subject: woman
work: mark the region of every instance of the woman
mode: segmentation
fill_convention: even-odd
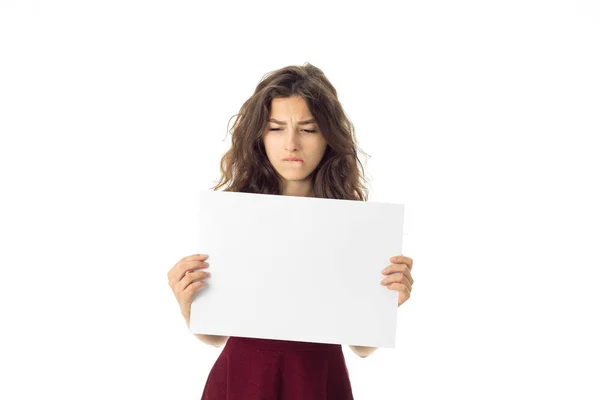
[[[227,191],[367,201],[367,190],[363,184],[364,172],[358,157],[353,125],[345,115],[334,88],[319,68],[307,63],[303,66],[288,66],[267,74],[258,85],[254,93],[242,106],[232,130],[232,147],[221,159],[222,177],[213,190],[225,186]],[[217,347],[227,343],[211,370],[204,389],[202,399],[250,400],[255,399],[333,399],[338,400],[353,399],[352,391],[341,345],[195,334],[202,341]],[[193,255],[181,259],[169,272],[169,283],[180,305],[181,311],[188,325],[193,294],[204,285],[209,273],[205,271],[207,255]],[[402,255],[390,258],[390,264],[382,272],[386,277],[380,282],[389,289],[399,291],[398,307],[409,298],[414,280],[411,275],[413,260]],[[377,348],[360,346],[349,346],[356,354],[365,358]]]

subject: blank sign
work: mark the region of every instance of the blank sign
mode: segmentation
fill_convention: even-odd
[[[208,254],[210,277],[204,281],[208,283],[195,294],[191,307],[190,332],[204,334],[394,348],[395,344],[398,292],[381,285],[383,268],[390,264],[389,258],[402,253],[404,205],[400,204],[214,191],[200,192],[197,217],[193,222],[199,225],[198,253]]]

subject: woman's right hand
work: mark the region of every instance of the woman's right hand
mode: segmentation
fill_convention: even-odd
[[[206,284],[203,280],[209,277],[210,273],[203,270],[209,266],[205,261],[209,255],[195,254],[181,259],[178,263],[174,265],[168,273],[169,284],[179,304],[182,314],[189,325],[192,298],[195,292]]]

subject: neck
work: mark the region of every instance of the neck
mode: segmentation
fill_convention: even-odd
[[[282,184],[282,195],[288,196],[307,197],[313,197],[314,194],[310,180],[305,181],[287,181]]]

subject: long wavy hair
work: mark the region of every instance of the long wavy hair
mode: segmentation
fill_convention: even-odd
[[[225,186],[225,191],[281,195],[281,182],[278,174],[267,157],[263,139],[270,114],[271,101],[275,98],[285,98],[298,95],[304,98],[327,144],[323,157],[311,175],[311,179],[314,197],[366,201],[368,197],[364,168],[358,157],[358,151],[365,154],[357,145],[353,124],[346,115],[337,96],[337,91],[321,70],[308,62],[301,66],[289,66],[267,73],[258,84],[253,94],[241,107],[231,131],[232,143],[231,147],[223,156],[220,163],[221,177],[217,185],[211,188],[215,190]]]

